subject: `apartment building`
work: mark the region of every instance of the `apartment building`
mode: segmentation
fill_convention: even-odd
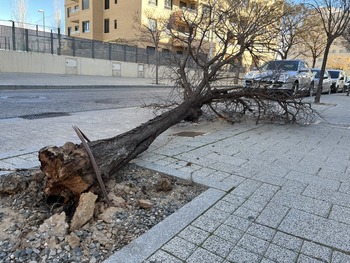
[[[66,32],[70,36],[88,39],[132,45],[148,49],[151,52],[156,49],[153,42],[145,40],[141,42],[140,28],[134,25],[140,24],[157,27],[157,19],[150,19],[149,14],[154,14],[164,18],[173,16],[177,31],[185,33],[188,31],[187,25],[181,19],[181,12],[186,12],[194,15],[198,12],[207,12],[207,5],[209,1],[199,0],[104,0],[100,1],[94,0],[65,0],[66,26]],[[159,51],[167,51],[170,45],[173,52],[181,53],[185,51],[183,45],[174,39],[168,37],[160,38],[159,47]],[[210,37],[201,43],[206,54],[210,56],[215,53],[217,47],[216,38]],[[243,62],[247,67],[251,66],[252,62],[248,54]],[[262,0],[273,3],[277,1]],[[269,52],[268,56],[273,57]]]

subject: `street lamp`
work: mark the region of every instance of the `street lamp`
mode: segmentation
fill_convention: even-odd
[[[40,9],[37,11],[43,14],[43,25],[44,37],[45,35],[45,11],[41,9]]]

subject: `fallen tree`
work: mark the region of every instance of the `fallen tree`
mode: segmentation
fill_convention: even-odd
[[[141,153],[145,151],[156,138],[170,127],[184,120],[196,121],[200,117],[205,106],[221,118],[233,122],[236,116],[248,114],[254,117],[258,121],[266,118],[270,121],[280,121],[297,123],[301,119],[312,117],[312,110],[309,104],[303,102],[302,95],[289,96],[283,92],[272,92],[267,89],[261,88],[246,90],[243,86],[230,84],[238,81],[230,77],[235,69],[235,63],[242,60],[248,50],[251,57],[262,59],[263,54],[255,50],[257,43],[270,43],[268,28],[275,29],[274,23],[278,23],[281,14],[278,2],[268,5],[261,3],[253,3],[243,8],[240,1],[221,1],[220,5],[209,5],[205,11],[196,13],[183,11],[174,11],[168,22],[168,37],[172,40],[168,49],[175,49],[181,43],[184,53],[180,56],[174,52],[167,56],[176,89],[181,95],[182,101],[170,101],[161,108],[169,108],[157,117],[123,134],[110,138],[86,143],[94,157],[96,162],[92,161],[87,149],[83,144],[77,145],[68,142],[63,147],[46,147],[40,150],[39,155],[42,170],[47,178],[45,193],[49,196],[59,196],[66,202],[70,200],[78,200],[80,194],[89,190],[102,195],[103,189],[103,184],[98,184],[93,165],[97,167],[103,181],[105,181],[122,167]],[[209,37],[212,33],[217,40],[215,53]],[[182,33],[177,22],[181,20],[181,28],[185,24],[186,34]]]

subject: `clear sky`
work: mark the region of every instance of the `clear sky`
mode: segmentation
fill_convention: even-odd
[[[45,27],[49,28],[50,27],[55,27],[54,16],[54,0],[27,0],[27,12],[26,23],[37,25],[41,27],[43,24],[43,13],[39,13],[38,10],[44,10],[45,20]],[[13,11],[15,7],[15,0],[0,0],[0,22],[4,22],[10,20],[16,20],[13,14]],[[61,19],[62,21],[61,25],[64,29],[64,0],[59,0],[60,5],[60,9],[62,13]]]

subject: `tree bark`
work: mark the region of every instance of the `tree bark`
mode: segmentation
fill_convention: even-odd
[[[204,102],[204,98],[197,97],[188,100],[184,102],[177,107],[164,113],[145,123],[123,134],[107,139],[89,142],[89,146],[95,158],[103,179],[105,181],[122,167],[141,153],[148,149],[151,143],[162,133],[175,124],[190,117],[196,112],[192,109],[200,109]],[[92,188],[98,192],[98,188],[90,160],[86,152],[81,145],[75,145],[72,143],[67,143],[61,147],[45,147],[39,151],[39,159],[41,163],[41,168],[47,178],[45,193],[49,196],[58,196],[63,197],[66,202],[73,197],[78,197],[83,192]]]

